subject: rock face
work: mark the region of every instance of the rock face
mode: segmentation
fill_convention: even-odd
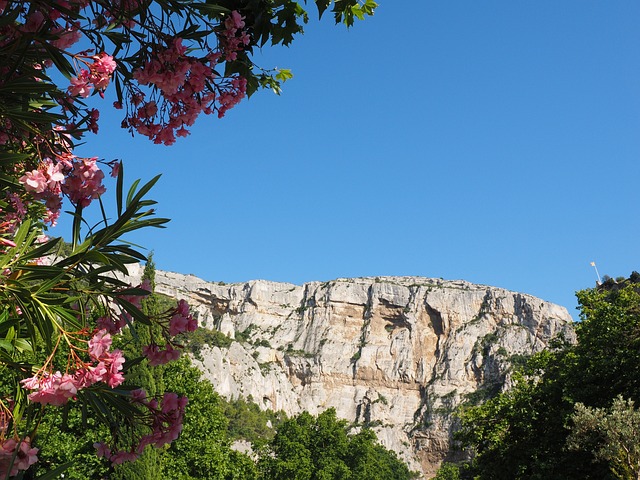
[[[228,285],[206,282],[195,277],[158,271],[156,275],[157,291],[174,297],[187,299],[196,311],[201,326],[219,330],[237,340],[228,347],[205,346],[194,361],[219,393],[225,397],[250,396],[265,408],[283,410],[291,415],[307,410],[313,415],[334,406],[339,417],[373,426],[382,444],[394,450],[415,470],[422,471],[428,479],[443,459],[448,458],[453,409],[472,394],[477,398],[497,392],[509,383],[509,370],[513,359],[542,350],[551,339],[561,334],[572,339],[571,318],[566,309],[531,296],[466,282],[410,277],[361,278],[309,283],[303,285],[258,281]]]

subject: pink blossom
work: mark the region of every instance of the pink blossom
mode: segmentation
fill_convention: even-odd
[[[144,403],[147,397],[147,392],[143,389],[137,389],[131,391],[131,395],[133,403]]]
[[[106,330],[102,329],[95,333],[93,337],[89,340],[88,345],[88,350],[91,357],[95,360],[99,359],[104,353],[108,351],[111,346],[112,340],[110,335]]]
[[[96,448],[96,455],[101,458],[110,458],[111,456],[111,451],[107,444],[103,442],[98,442],[93,444],[94,448]]]
[[[41,193],[45,191],[47,187],[48,181],[46,177],[41,171],[37,170],[33,170],[33,171],[25,173],[19,180],[20,183],[24,185],[26,190],[30,192],[37,193]]]
[[[81,39],[81,33],[79,30],[80,25],[79,22],[74,22],[72,25],[64,30],[60,29],[59,31],[52,31],[51,33],[59,35],[57,39],[51,42],[52,45],[57,48],[63,50],[67,49],[76,43]]]
[[[121,164],[122,163],[118,161],[114,161],[110,163],[111,169],[111,171],[110,176],[116,179],[120,171]]]
[[[26,470],[38,461],[37,454],[39,449],[30,447],[30,437],[26,437],[19,442],[12,438],[4,441],[0,447],[0,476],[7,477],[7,473],[11,476],[17,475],[20,470]],[[10,471],[8,470],[13,458],[13,465]]]
[[[29,400],[36,403],[40,403],[44,405],[49,404],[56,406],[64,405],[67,401],[75,396],[77,392],[77,387],[76,380],[68,374],[63,375],[59,372],[52,374],[45,373],[42,377],[32,377],[21,381],[25,389],[36,390],[28,395]]]
[[[106,330],[110,333],[117,333],[120,329],[117,329],[115,324],[111,317],[107,316],[103,316],[96,319],[97,328]]]
[[[31,12],[27,18],[25,23],[22,28],[22,31],[27,32],[37,32],[42,26],[44,24],[45,18],[42,12],[37,10]]]
[[[183,316],[188,316],[189,314],[189,306],[187,302],[183,299],[182,299],[177,302],[176,312],[179,314]]]
[[[98,125],[99,115],[99,111],[96,109],[89,110],[88,124],[88,128],[92,133],[97,134],[99,129]]]
[[[86,98],[90,95],[92,86],[90,83],[91,79],[88,71],[83,69],[78,77],[72,77],[70,80],[71,85],[67,89],[69,93],[72,97],[79,97]]]
[[[74,161],[72,170],[63,185],[62,190],[69,198],[73,204],[85,207],[89,205],[92,200],[96,199],[106,191],[105,187],[102,185],[103,173],[98,166],[96,157],[90,158],[78,158]]]
[[[170,411],[178,409],[178,395],[172,392],[168,392],[164,394],[162,401],[162,413],[166,413]]]
[[[90,67],[90,72],[91,74],[90,79],[96,89],[103,90],[108,86],[111,76],[117,67],[116,63],[112,57],[104,52],[93,57],[94,62]]]
[[[238,11],[232,11],[229,17],[225,21],[225,26],[228,30],[237,29],[242,29],[245,25],[244,21],[243,21],[245,17],[242,17]]]
[[[165,364],[171,361],[177,360],[180,356],[180,351],[173,348],[171,344],[167,343],[164,350],[160,350],[158,346],[154,344],[143,347],[142,351],[143,355],[147,357],[150,366],[156,366]]]
[[[123,464],[122,463],[134,461],[138,458],[138,454],[134,452],[120,451],[111,456],[110,459],[113,465]]]
[[[16,243],[9,239],[2,237],[0,237],[0,245],[5,246],[12,247],[16,247]]]
[[[189,318],[176,314],[171,317],[169,325],[169,333],[171,336],[175,336],[183,332],[187,331],[188,322]]]
[[[112,353],[104,352],[102,359],[107,370],[103,378],[103,379],[112,389],[124,382],[124,377],[121,372],[125,359],[121,350],[114,350]]]
[[[93,57],[94,63],[92,67],[92,71],[105,75],[110,75],[117,69],[117,64],[113,58],[113,57],[103,52]]]
[[[76,380],[76,384],[79,389],[88,387],[103,380],[104,377],[107,372],[107,370],[103,362],[99,362],[96,366],[88,366],[81,368],[77,370],[74,376]]]

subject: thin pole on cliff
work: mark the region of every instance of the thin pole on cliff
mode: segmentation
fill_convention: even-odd
[[[599,274],[595,261],[594,263],[593,261],[590,263],[592,267],[594,267],[597,277],[597,285],[601,285],[602,284],[600,275]]]

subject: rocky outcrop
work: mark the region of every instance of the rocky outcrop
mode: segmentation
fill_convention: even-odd
[[[566,309],[528,295],[466,282],[410,277],[361,278],[309,283],[303,285],[258,281],[228,285],[203,281],[195,277],[159,271],[156,275],[157,291],[174,297],[187,299],[196,311],[201,326],[218,330],[237,340],[227,347],[207,345],[194,361],[221,395],[228,397],[250,396],[265,408],[283,410],[292,415],[304,410],[315,414],[334,406],[340,417],[374,427],[380,440],[428,478],[448,455],[454,408],[469,396],[482,397],[500,391],[509,381],[509,371],[512,360],[541,350],[559,333],[572,338],[571,319]]]

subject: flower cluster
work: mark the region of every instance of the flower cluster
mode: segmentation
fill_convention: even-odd
[[[81,69],[78,75],[70,80],[71,85],[67,88],[69,93],[72,97],[80,97],[85,98],[89,96],[93,87],[101,93],[105,90],[109,83],[112,75],[116,69],[117,65],[112,56],[108,55],[104,52],[92,57],[93,63],[89,65],[87,61],[88,69]]]
[[[0,477],[5,478],[16,476],[20,471],[25,471],[38,460],[37,456],[38,448],[32,448],[30,438],[26,437],[21,440],[10,438],[0,442]],[[11,466],[12,458],[14,464]]]
[[[62,154],[56,157],[56,162],[49,158],[43,159],[36,169],[27,172],[18,179],[27,192],[31,193],[34,199],[44,201],[47,210],[46,221],[52,225],[57,222],[62,204],[62,194],[66,194],[74,205],[88,206],[92,200],[96,199],[106,191],[102,183],[104,176],[98,165],[97,157],[83,158],[70,154]]]
[[[245,25],[244,20],[237,11],[233,11],[225,21],[225,30],[219,35],[220,43],[220,51],[212,51],[202,59],[187,55],[187,48],[180,37],[173,38],[166,47],[157,45],[146,62],[132,73],[139,85],[150,86],[159,94],[149,100],[145,100],[146,96],[140,89],[131,94],[131,102],[135,109],[123,122],[123,127],[135,130],[139,133],[148,137],[156,143],[170,145],[176,141],[176,137],[189,135],[186,127],[190,127],[201,113],[210,114],[217,110],[220,118],[246,95],[246,79],[239,77],[219,79],[214,69],[216,64],[224,60],[232,61],[237,59],[237,54],[250,44],[250,36],[244,29]]]
[[[79,364],[73,374],[57,372],[53,373],[42,371],[31,377],[21,381],[23,388],[34,391],[27,396],[31,402],[59,406],[63,405],[75,397],[78,391],[99,382],[105,383],[112,388],[119,386],[125,380],[121,370],[125,360],[120,350],[109,351],[112,341],[110,334],[103,330],[98,330],[88,342],[88,351],[91,362],[82,362],[76,360]]]
[[[167,312],[163,319],[158,319],[158,324],[163,327],[163,335],[166,341],[165,345],[162,349],[155,343],[145,346],[142,351],[143,355],[147,357],[150,366],[154,366],[161,365],[177,359],[180,355],[180,350],[174,348],[175,344],[173,338],[182,333],[187,332],[194,332],[197,328],[197,322],[189,312],[189,307],[186,301],[180,300],[176,308]]]
[[[104,175],[97,164],[97,157],[87,158],[83,158],[75,157],[70,170],[62,187],[62,192],[65,193],[73,204],[86,207],[90,204],[92,200],[96,199],[105,192],[105,188],[102,184]]]
[[[159,405],[157,398],[147,399],[147,394],[142,388],[131,392],[132,402],[141,406],[147,410],[148,426],[150,432],[140,437],[136,445],[129,449],[112,451],[106,443],[100,442],[93,444],[97,451],[98,456],[109,459],[114,464],[119,464],[137,459],[144,450],[146,446],[151,445],[159,448],[176,440],[182,431],[184,412],[188,401],[187,397],[180,397],[174,393],[165,393]]]
[[[105,330],[111,334],[118,334],[126,325],[131,324],[133,320],[130,314],[122,307],[119,312],[110,312],[110,314],[99,317],[96,322],[97,324],[97,328]],[[122,294],[117,295],[117,299],[127,303],[140,310],[142,302],[143,295],[137,295]],[[141,284],[135,287],[135,289],[150,293],[152,289],[149,280],[144,280]],[[115,165],[120,165],[116,163]]]
[[[224,24],[225,28],[220,36],[221,50],[227,60],[234,61],[237,59],[237,53],[241,51],[250,44],[251,39],[245,29],[245,17],[242,17],[238,11],[232,11],[225,21]]]

